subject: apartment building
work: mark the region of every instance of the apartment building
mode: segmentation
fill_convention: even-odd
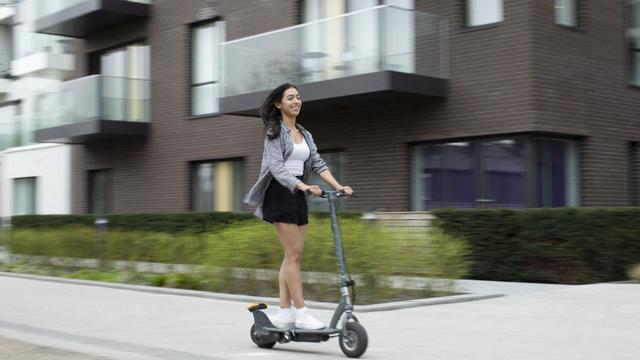
[[[312,132],[321,153],[343,184],[349,184],[361,195],[340,205],[347,210],[373,209],[392,211],[425,210],[441,207],[499,207],[628,206],[640,203],[640,1],[553,0],[458,0],[454,1],[410,0],[198,0],[180,1],[71,0],[47,2],[35,22],[35,30],[42,34],[76,38],[74,76],[46,101],[59,105],[35,134],[37,142],[71,144],[71,212],[76,213],[121,213],[249,210],[240,200],[256,179],[262,155],[263,129],[257,110],[269,90],[286,81],[298,84],[304,103],[299,122]],[[311,201],[312,209],[322,210],[322,204]]]
[[[72,50],[70,38],[35,33],[34,26],[40,1],[34,0],[0,1],[0,217],[16,215],[41,213],[52,214],[68,214],[71,210],[70,162],[71,154],[70,145],[50,143],[40,145],[33,140],[34,130],[41,126],[49,126],[44,120],[51,107],[46,101],[48,94],[58,92],[60,83],[73,75],[75,57]]]

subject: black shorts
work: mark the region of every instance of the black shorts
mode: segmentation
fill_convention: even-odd
[[[265,195],[262,207],[262,216],[264,220],[270,223],[278,222],[294,224],[299,226],[308,224],[308,208],[305,193],[301,191],[297,191],[292,194],[290,190],[280,184],[277,180],[273,179],[267,189]],[[296,178],[301,179],[302,175]]]

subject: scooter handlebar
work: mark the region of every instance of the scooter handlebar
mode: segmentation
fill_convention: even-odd
[[[328,194],[335,194],[335,197],[358,197],[354,194],[356,193],[349,195],[344,193],[340,191],[330,191],[322,190],[322,192],[320,196],[318,197],[326,198],[330,195]]]

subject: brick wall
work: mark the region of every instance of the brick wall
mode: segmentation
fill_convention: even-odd
[[[603,206],[626,205],[630,190],[627,184],[628,163],[626,154],[628,142],[640,140],[640,89],[627,85],[626,74],[627,47],[624,34],[622,2],[585,1],[580,1],[579,27],[575,29],[564,28],[554,23],[553,2],[534,2],[533,52],[535,115],[536,129],[587,136],[581,143],[581,178],[582,206]]]
[[[553,24],[553,2],[505,0],[504,22],[480,29],[467,29],[464,23],[464,1],[416,1],[417,9],[448,18],[450,39],[450,76],[447,98],[373,103],[365,105],[335,107],[315,114],[302,112],[299,121],[313,133],[320,149],[343,149],[345,153],[345,183],[353,186],[362,196],[346,202],[349,209],[377,208],[392,211],[401,211],[410,209],[409,144],[432,140],[538,131],[582,136],[582,204],[595,206],[627,204],[628,185],[624,180],[626,143],[640,140],[639,89],[628,87],[624,81],[624,51],[619,4],[583,0],[582,31],[568,30]],[[152,96],[150,134],[146,139],[125,139],[73,147],[73,213],[82,213],[87,211],[87,169],[113,168],[114,190],[114,211],[120,213],[189,211],[190,204],[189,161],[243,157],[245,168],[245,189],[249,188],[257,177],[262,153],[261,123],[260,119],[226,115],[194,119],[189,116],[190,90],[190,57],[189,26],[209,1],[153,0],[151,19],[84,40],[80,51],[78,77],[86,74],[86,52],[117,45],[129,39],[146,38],[151,47]],[[228,1],[217,1],[215,10],[225,18],[227,39],[234,39],[296,24],[300,16],[296,1]]]

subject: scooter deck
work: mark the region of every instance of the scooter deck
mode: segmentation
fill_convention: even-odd
[[[279,328],[270,326],[266,326],[261,329],[264,331],[281,333],[290,332],[288,333],[307,334],[317,334],[328,335],[338,333],[342,330],[335,328],[327,328],[315,330],[301,329],[293,327],[289,328]]]

